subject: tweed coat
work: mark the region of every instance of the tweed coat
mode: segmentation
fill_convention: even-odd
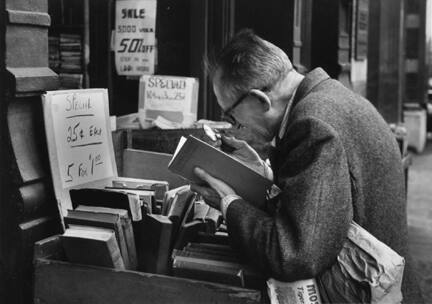
[[[271,161],[276,183],[283,191],[276,201],[267,202],[276,208],[276,212],[263,211],[240,199],[233,201],[229,206],[226,213],[228,230],[232,243],[255,265],[266,275],[284,281],[292,281],[315,277],[334,263],[346,237],[349,223],[353,219],[380,240],[387,244],[406,259],[403,284],[404,303],[421,303],[422,299],[413,271],[407,245],[407,226],[405,184],[400,152],[395,138],[388,125],[370,102],[346,88],[339,82],[330,78],[320,67],[306,75],[296,91],[282,138],[277,143]]]

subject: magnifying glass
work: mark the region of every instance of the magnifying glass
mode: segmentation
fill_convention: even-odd
[[[203,127],[204,131],[209,138],[214,142],[216,142],[219,140],[221,140],[221,142],[220,146],[221,150],[228,153],[232,153],[235,149],[232,147],[226,144],[221,138],[222,137],[220,133],[218,133],[210,127],[209,126],[204,124]]]
[[[215,142],[219,139],[221,139],[221,135],[220,134],[215,132],[212,128],[205,124],[203,126],[204,131],[209,138],[213,141]]]

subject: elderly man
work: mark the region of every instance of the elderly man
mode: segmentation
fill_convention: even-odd
[[[404,178],[399,149],[390,128],[371,103],[346,88],[339,82],[330,78],[320,67],[304,76],[296,72],[286,54],[279,48],[255,35],[252,31],[246,30],[236,34],[210,66],[214,89],[219,105],[231,120],[269,141],[275,140],[275,148],[270,158],[275,184],[281,189],[281,193],[273,203],[274,210],[260,210],[238,196],[230,186],[196,167],[195,173],[210,186],[193,185],[193,189],[202,194],[209,203],[222,211],[226,221],[230,238],[237,248],[266,275],[284,281],[293,281],[316,277],[334,263],[347,234],[349,223],[353,219],[372,234],[406,258],[403,286],[404,303],[421,303],[421,296],[417,287],[407,246],[407,225]],[[225,142],[238,150],[233,152],[250,163],[256,170],[270,177],[269,171],[256,152],[244,142],[225,137]]]

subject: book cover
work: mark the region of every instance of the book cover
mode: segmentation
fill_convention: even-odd
[[[189,187],[185,187],[180,189],[176,192],[174,197],[171,203],[170,209],[168,210],[167,215],[172,221],[182,221],[183,217],[184,217],[187,210],[192,202],[195,195],[190,189]]]
[[[171,206],[175,197],[176,197],[177,192],[182,190],[183,189],[189,189],[189,185],[185,185],[183,186],[177,187],[169,190],[164,194],[163,203],[162,213],[163,215],[167,215],[171,208]]]
[[[206,216],[208,212],[211,207],[202,200],[199,200],[195,202],[195,210],[193,220],[201,220],[203,223],[205,220]]]
[[[107,229],[93,227],[79,226],[75,226],[65,230],[64,234],[61,236],[62,242],[66,257],[70,262],[75,263],[121,269],[125,269],[124,264],[116,238],[114,231]]]
[[[229,245],[230,243],[229,237],[227,232],[220,231],[220,227],[219,226],[219,230],[215,232],[217,233],[211,234],[204,232],[199,232],[197,237],[196,240],[197,242],[201,242],[217,244],[222,245]]]
[[[129,195],[126,193],[108,190],[107,189],[87,188],[83,188],[79,189],[72,189],[69,191],[72,204],[73,208],[75,208],[79,205],[96,206],[123,209],[128,210],[130,216],[133,221],[140,221],[142,218],[142,205],[136,195]]]
[[[195,239],[198,234],[198,232],[202,230],[203,228],[204,223],[202,221],[198,220],[194,220],[194,221],[182,223],[183,224],[179,227],[173,247],[175,249],[180,249],[184,247],[187,243],[189,241]]]
[[[234,254],[227,256],[221,255],[217,253],[195,251],[190,248],[186,248],[181,251],[177,250],[173,252],[173,272],[179,276],[205,280],[223,283],[227,281],[232,281],[239,286],[249,288],[260,289],[263,287],[265,280],[263,276],[247,265],[241,263],[237,260],[237,256]],[[195,244],[198,246],[201,244]]]
[[[179,144],[168,167],[173,172],[193,182],[202,183],[202,181],[195,175],[193,171],[195,167],[200,167],[214,177],[223,181],[233,188],[237,194],[247,201],[255,205],[260,208],[263,208],[266,200],[267,191],[272,186],[272,182],[255,171],[228,154],[190,135],[186,138],[182,139]]]
[[[142,203],[143,207],[142,209],[146,211],[146,213],[154,213],[155,205],[155,192],[153,191],[148,190],[132,189],[120,188],[108,186],[104,188],[106,189],[115,192],[124,193],[130,196],[133,196],[138,197],[139,201]]]
[[[175,248],[179,248],[189,241],[195,236],[202,227],[203,222],[199,221],[193,221],[193,217],[195,212],[195,203],[196,194],[192,192],[188,189],[187,192],[188,196],[180,195],[187,199],[187,203],[182,210],[181,214],[177,215],[169,214],[168,218],[172,221],[173,225],[173,238],[172,245]],[[175,202],[171,205],[175,208]],[[190,197],[189,194],[193,194]]]
[[[137,269],[138,262],[137,255],[134,232],[131,218],[128,214],[127,210],[114,208],[102,207],[79,205],[75,210],[81,210],[95,212],[107,213],[118,214],[120,217],[123,229],[124,236],[126,240],[127,249],[129,256],[130,261],[132,269]]]
[[[122,177],[112,181],[112,186],[118,188],[122,188],[140,190],[149,190],[154,191],[155,200],[159,201],[163,201],[165,194],[169,189],[169,183],[164,180],[155,180],[136,178]]]
[[[226,256],[228,257],[233,256],[237,256],[237,253],[228,245],[223,245],[208,243],[203,243],[189,242],[184,248],[184,250],[197,252],[213,254],[216,254],[220,256]]]
[[[207,259],[190,257],[180,256],[176,256],[173,261],[173,272],[174,276],[208,281],[218,283],[226,284],[243,287],[243,283],[241,267],[234,263],[218,261]]]
[[[126,241],[123,230],[119,214],[102,213],[98,213],[89,211],[79,210],[68,210],[68,214],[64,218],[65,223],[67,226],[72,225],[77,225],[97,227],[110,229],[114,231],[119,245],[120,250],[126,269],[132,269],[127,248]]]
[[[192,250],[190,250],[187,248],[182,249],[184,250],[174,249],[172,255],[173,261],[176,256],[190,257],[195,258],[214,260],[217,261],[224,261],[228,262],[239,263],[240,262],[237,256],[232,256],[220,255],[216,253],[210,252],[204,252]]]
[[[142,223],[143,224],[142,231],[143,233],[139,236],[140,240],[139,245],[142,246],[140,249],[142,253],[142,258],[140,261],[142,269],[147,272],[162,274],[168,274],[169,268],[170,247],[173,227],[172,223],[166,216],[155,214],[148,214],[144,216]]]
[[[220,211],[214,208],[210,207],[204,219],[206,228],[206,232],[210,234],[214,234],[217,230],[223,219],[222,214]]]

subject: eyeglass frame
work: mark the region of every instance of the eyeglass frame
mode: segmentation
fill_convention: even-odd
[[[230,122],[233,126],[237,126],[239,129],[245,127],[239,123],[231,113],[251,92],[251,90],[249,90],[249,91],[241,95],[228,109],[224,110],[223,111],[223,116],[224,118],[228,118],[231,121],[227,121]],[[266,86],[259,90],[263,92],[268,92],[269,90],[270,89]]]

